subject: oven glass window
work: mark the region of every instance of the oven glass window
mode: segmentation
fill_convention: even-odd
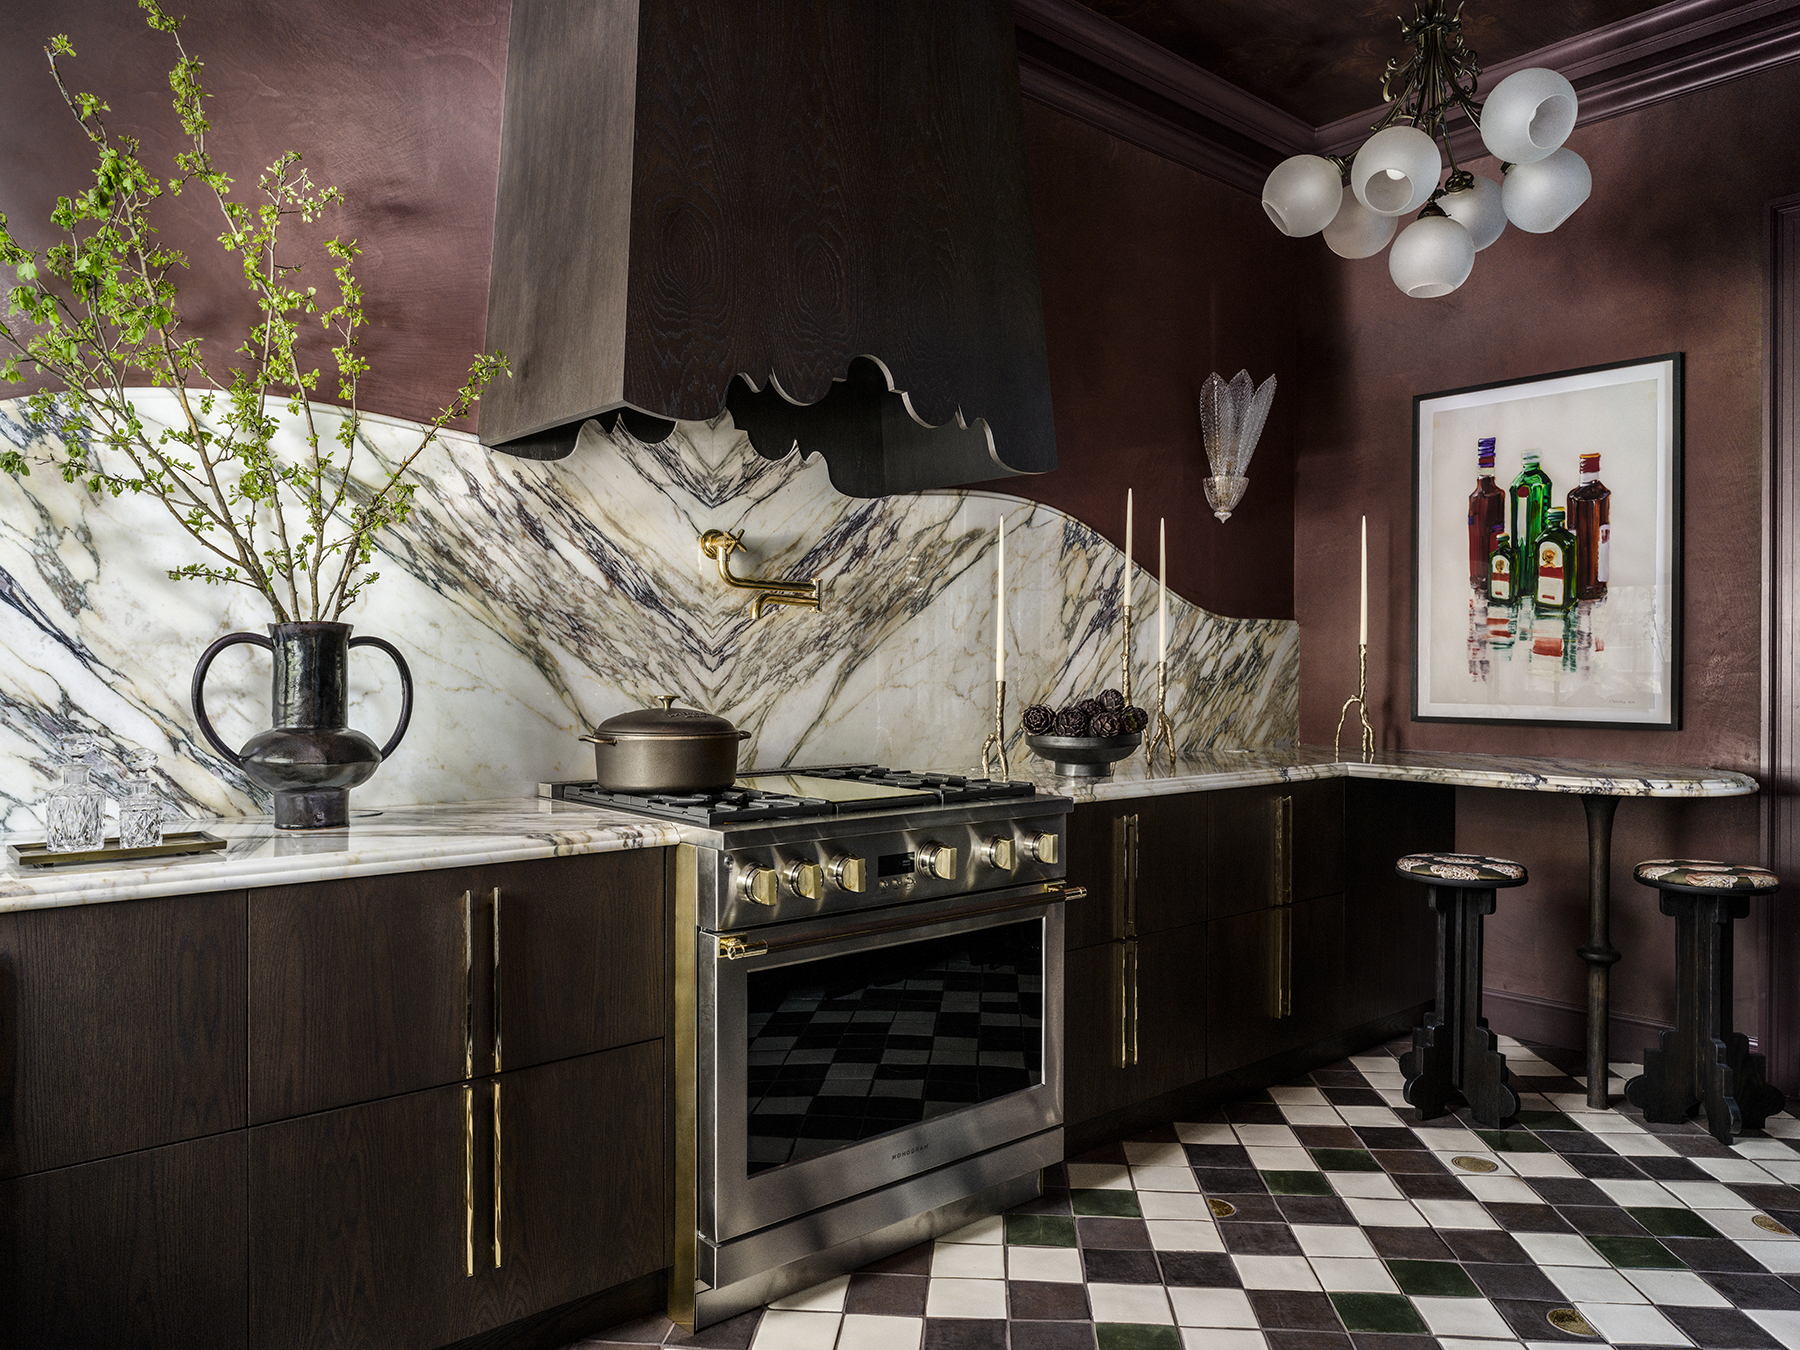
[[[1042,1083],[1044,923],[1034,920],[747,973],[749,1175],[829,1151]]]

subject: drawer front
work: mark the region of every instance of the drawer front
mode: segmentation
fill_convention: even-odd
[[[1076,950],[1104,942],[1169,930],[1205,920],[1209,886],[1207,825],[1210,794],[1199,793],[1077,805],[1069,829],[1069,885],[1086,887],[1087,899],[1070,903],[1065,932],[1067,949]]]
[[[1209,829],[1207,906],[1210,917],[1215,919],[1343,891],[1343,782],[1333,779],[1234,790],[1211,795]]]

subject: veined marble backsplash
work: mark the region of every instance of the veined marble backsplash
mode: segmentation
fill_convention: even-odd
[[[575,738],[607,717],[669,693],[747,728],[744,767],[876,761],[900,768],[969,769],[992,722],[995,523],[1007,518],[1009,753],[1020,762],[1018,714],[1029,702],[1059,702],[1118,683],[1121,552],[1076,519],[1021,498],[955,489],[862,501],[835,493],[821,459],[763,460],[726,418],[681,425],[665,445],[647,446],[590,422],[571,458],[543,464],[490,453],[468,435],[448,434],[419,460],[414,514],[382,539],[379,581],[347,615],[358,632],[386,637],[406,653],[418,688],[411,731],[392,759],[352,799],[352,809],[519,796],[543,779],[592,777],[592,749]],[[0,478],[0,706],[0,828],[36,829],[35,807],[57,778],[56,738],[71,725],[99,736],[106,782],[132,747],[158,751],[166,790],[191,814],[238,815],[263,809],[244,778],[200,739],[188,698],[193,666],[207,643],[232,630],[264,631],[268,612],[253,591],[166,580],[165,572],[199,552],[151,499],[96,497],[44,466],[22,481]],[[1169,697],[1179,751],[1292,743],[1297,729],[1297,627],[1292,621],[1220,618],[1171,595]],[[239,646],[213,665],[208,708],[226,742],[238,745],[269,722],[268,654]],[[743,530],[748,551],[732,558],[738,575],[824,580],[822,613],[780,607],[753,622],[748,592],[727,590],[697,544],[708,528]],[[351,723],[382,741],[399,710],[398,680],[385,656],[365,650],[353,654]],[[1154,700],[1155,577],[1134,567],[1135,701]],[[365,415],[364,458],[389,462],[418,439],[416,424]],[[0,402],[0,436],[50,456],[56,442],[28,431],[18,402]],[[161,390],[135,395],[147,421],[173,408]],[[1209,521],[1170,521],[1170,548],[1180,549],[1184,530],[1218,527]]]

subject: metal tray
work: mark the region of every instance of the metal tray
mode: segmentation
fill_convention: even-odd
[[[27,843],[7,846],[8,856],[21,867],[35,867],[102,862],[111,862],[218,851],[227,848],[227,840],[202,832],[164,833],[161,845],[129,849],[118,847],[117,836],[109,837],[103,848],[72,852],[50,852],[46,843]]]

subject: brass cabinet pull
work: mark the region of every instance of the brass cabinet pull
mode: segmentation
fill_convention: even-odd
[[[463,912],[465,1007],[465,1078],[472,1078],[474,1074],[474,1001],[473,944],[473,890],[465,890],[463,897]]]
[[[493,923],[492,1007],[493,1036],[492,1049],[493,1071],[497,1073],[502,1070],[502,1001],[501,930],[502,896],[501,887],[495,886],[492,893]]]
[[[502,1092],[500,1080],[494,1080],[493,1085],[493,1128],[494,1144],[493,1167],[493,1266],[497,1269],[502,1266],[502,1195],[503,1191],[502,1168]]]
[[[1127,968],[1128,1016],[1127,1057],[1128,1066],[1136,1066],[1139,1062],[1138,1030],[1139,1018],[1139,989],[1137,947],[1136,939],[1127,941],[1126,964]]]
[[[1116,943],[1115,979],[1114,983],[1117,1018],[1117,1037],[1114,1048],[1114,1066],[1120,1068],[1131,1068],[1139,1062],[1138,1045],[1138,965],[1135,939],[1125,939]]]
[[[464,1117],[463,1126],[465,1158],[465,1275],[472,1277],[474,1273],[474,1160],[473,1085],[465,1085],[464,1090]]]
[[[1269,1015],[1277,1020],[1292,1015],[1292,984],[1293,908],[1283,904],[1269,913]]]
[[[1292,903],[1293,798],[1290,794],[1274,799],[1272,818],[1272,884],[1271,905],[1279,907]]]
[[[1115,939],[1136,937],[1137,908],[1139,815],[1135,813],[1113,818],[1113,882]]]

